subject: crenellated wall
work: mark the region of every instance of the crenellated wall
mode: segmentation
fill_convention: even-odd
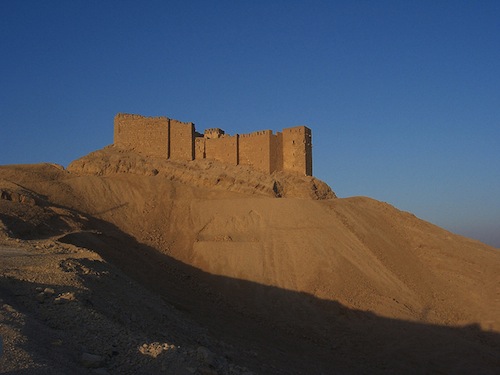
[[[312,153],[311,130],[304,126],[299,126],[285,129],[275,134],[270,130],[259,131],[248,134],[229,136],[222,129],[216,128],[206,129],[203,135],[196,132],[194,124],[182,122],[164,117],[146,117],[138,115],[119,114],[115,116],[114,143],[148,155],[176,160],[190,160],[209,159],[232,165],[246,165],[266,173],[281,171],[304,175],[312,175]]]
[[[300,126],[296,127],[283,129],[282,136],[283,164],[283,170],[300,174],[305,173],[305,175],[312,175],[312,138],[310,129],[304,126]]]
[[[263,131],[259,131],[248,134],[239,135],[239,164],[248,165],[256,169],[268,173],[274,172],[271,154],[271,149],[272,145],[271,140],[274,136],[271,130],[267,130]]]
[[[238,135],[232,136],[227,135],[223,135],[219,138],[205,138],[205,158],[221,162],[232,165],[238,165]]]
[[[195,156],[194,139],[194,123],[188,123],[180,122],[176,120],[170,119],[170,127],[169,150],[170,150],[169,157],[170,159],[179,160],[193,160]]]
[[[114,120],[114,143],[123,145],[128,148],[157,157],[169,157],[169,125],[170,119],[163,117],[144,117],[139,115],[117,114]]]
[[[124,114],[116,114],[114,121],[114,143],[156,157],[164,157],[176,160],[193,160],[194,156],[194,123],[186,123],[164,117],[146,117],[138,115]]]

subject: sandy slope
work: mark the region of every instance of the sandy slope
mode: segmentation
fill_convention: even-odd
[[[148,160],[122,150],[108,148],[72,163],[67,171],[52,165],[0,167],[0,185],[23,210],[15,211],[26,219],[17,222],[5,211],[0,218],[11,236],[66,235],[62,241],[92,250],[209,329],[213,335],[239,348],[238,360],[258,373],[353,373],[394,372],[495,373],[499,363],[500,300],[500,252],[492,247],[455,235],[381,202],[362,197],[339,199],[321,181],[284,175],[270,177],[247,170],[208,163],[175,164]],[[81,229],[90,229],[104,233],[99,236]],[[44,216],[47,220],[37,222],[34,218]],[[44,222],[51,222],[45,233]],[[178,279],[178,271],[187,277]]]

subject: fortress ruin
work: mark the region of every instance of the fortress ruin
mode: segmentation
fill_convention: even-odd
[[[175,160],[186,161],[204,159],[214,160],[231,165],[246,165],[270,174],[276,171],[282,171],[301,175],[312,176],[312,153],[311,130],[305,126],[286,128],[275,134],[270,130],[259,131],[248,134],[227,135],[222,129],[216,128],[206,129],[203,134],[196,132],[194,124],[182,122],[164,117],[147,117],[130,114],[116,114],[114,121],[114,143],[147,155]]]

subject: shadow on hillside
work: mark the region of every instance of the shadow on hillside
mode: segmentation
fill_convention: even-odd
[[[93,250],[140,283],[161,296],[168,302],[208,328],[212,336],[241,349],[237,360],[258,373],[308,374],[355,373],[468,373],[482,374],[495,373],[500,367],[500,334],[481,330],[479,326],[451,327],[389,319],[367,312],[350,309],[334,301],[319,299],[309,294],[291,291],[247,281],[209,274],[185,264],[140,243],[111,224],[96,220],[94,225],[101,230],[102,234],[80,232],[66,235],[62,241]]]
[[[318,299],[312,295],[222,276],[212,275],[178,261],[146,245],[140,243],[111,224],[94,218],[90,224],[94,231],[73,233],[63,236],[60,241],[95,251],[112,264],[200,324],[208,329],[209,336],[226,343],[235,350],[230,353],[219,353],[259,374],[358,374],[367,373],[421,374],[425,373],[464,374],[495,374],[500,366],[500,334],[482,330],[478,326],[450,327],[385,318],[371,313],[348,308],[334,301]],[[160,341],[159,332],[153,331],[147,333],[151,339]],[[91,286],[95,279],[81,278]]]
[[[50,216],[45,214],[46,213],[41,210],[37,213],[35,221],[32,216],[25,219],[24,220],[16,214],[7,214],[0,212],[0,223],[4,223],[5,227],[9,228],[12,236],[22,239],[36,239],[47,238],[54,235],[63,234],[71,230],[70,225],[60,217],[54,215]]]
[[[74,293],[78,295],[86,292],[76,288],[51,284],[42,284],[0,275],[0,326],[8,327],[6,331],[2,330],[2,334],[11,330],[20,331],[27,339],[12,338],[2,337],[4,341],[4,346],[0,361],[0,373],[12,375],[30,375],[35,374],[39,375],[88,374],[87,370],[80,366],[74,366],[74,358],[78,352],[74,340],[68,339],[66,330],[59,328],[64,325],[71,331],[67,321],[68,316],[77,317],[77,311],[70,312],[66,311],[63,318],[58,314],[54,314],[54,307],[58,310],[75,310],[76,304],[71,304],[56,306],[47,299],[44,304],[36,300],[37,288],[43,289],[48,288],[54,289],[58,292],[62,291]],[[27,354],[20,358],[13,349],[11,345],[17,346],[23,349]],[[13,367],[17,369],[8,371],[9,367]],[[30,359],[26,360],[28,355]]]

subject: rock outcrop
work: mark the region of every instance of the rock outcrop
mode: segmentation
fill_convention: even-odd
[[[215,161],[204,160],[182,161],[167,160],[163,158],[146,156],[115,146],[109,146],[74,161],[66,168],[72,173],[102,176],[119,174],[123,173],[150,176],[156,176],[189,185],[198,187],[235,192],[246,194],[276,197],[300,198],[320,200],[336,198],[335,194],[327,184],[317,178],[309,176],[300,176],[283,172],[276,172],[270,175],[253,169],[247,166],[233,166]]]

